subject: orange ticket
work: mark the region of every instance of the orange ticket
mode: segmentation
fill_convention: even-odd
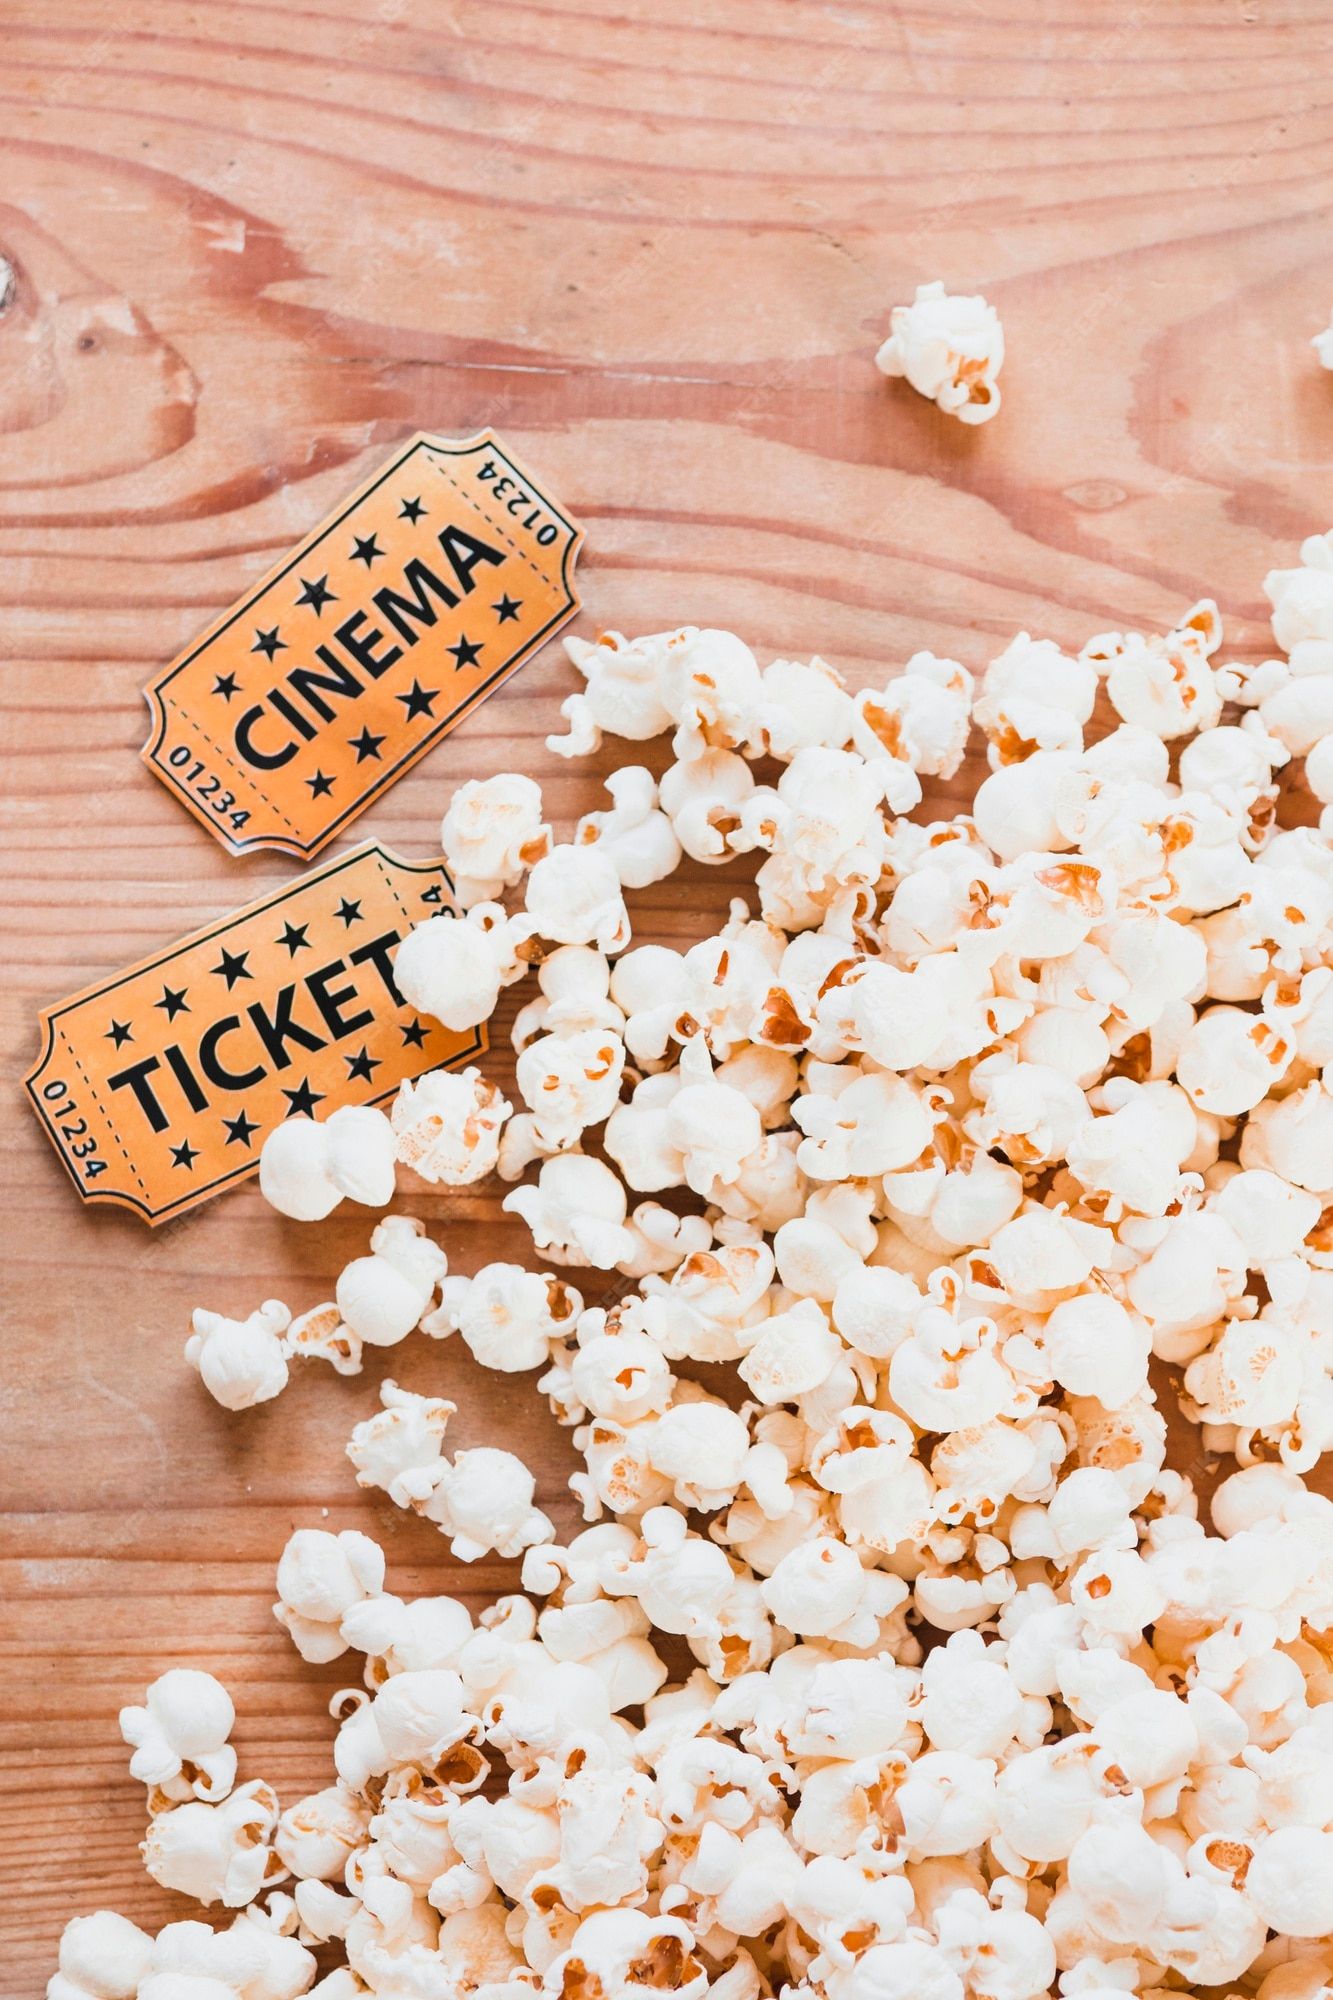
[[[142,758],[157,776],[231,852],[269,846],[305,858],[314,854],[502,682],[579,608],[573,573],[583,532],[488,432],[460,444],[420,435],[145,689],[153,724]]]
[[[461,1066],[487,1049],[483,1027],[461,1035],[418,1015],[402,1001],[392,978],[395,949],[412,925],[451,906],[452,888],[442,861],[407,862],[370,843],[42,1013],[42,1054],[24,1079],[29,1098],[83,1200],[129,1207],[153,1225],[176,1216],[257,1171],[262,1142],[274,1127],[296,1113],[320,1118],[342,1105],[375,1103],[393,1094],[402,1080],[439,1066]]]

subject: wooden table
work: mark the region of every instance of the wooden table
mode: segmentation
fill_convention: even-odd
[[[0,616],[9,757],[5,1043],[11,1079],[35,1048],[35,1009],[293,876],[281,857],[231,861],[140,766],[143,681],[401,440],[420,426],[459,436],[492,422],[588,526],[582,630],[726,623],[766,655],[820,653],[861,683],[927,645],[979,667],[1021,626],[1072,645],[1107,626],[1157,625],[1204,592],[1219,597],[1235,650],[1266,650],[1262,575],[1329,518],[1333,388],[1307,345],[1333,305],[1333,17],[1313,0],[914,6],[782,0],[414,0],[199,0],[8,0],[1,17]],[[274,1562],[293,1525],[365,1526],[385,1540],[395,1590],[456,1589],[476,1605],[513,1580],[495,1561],[461,1570],[429,1527],[358,1497],[340,1447],[377,1381],[302,1378],[280,1402],[238,1418],[214,1407],[180,1358],[190,1308],[314,1303],[367,1233],[364,1218],[288,1226],[242,1189],[153,1234],[123,1214],[82,1212],[16,1089],[5,1168],[3,1863],[0,1988],[12,2000],[40,1994],[65,1917],[107,1903],[151,1925],[188,1912],[141,1873],[142,1791],[128,1779],[115,1713],[168,1664],[209,1665],[233,1688],[244,1774],[268,1776],[288,1802],[328,1771],[328,1697],[347,1669],[305,1669],[270,1616]],[[356,824],[410,855],[429,852],[452,784],[514,764],[542,777],[560,826],[595,801],[595,773],[556,762],[541,744],[573,677],[553,646]],[[997,304],[1010,344],[999,421],[967,432],[871,366],[891,305],[934,276]],[[569,1527],[569,1447],[523,1381],[483,1377],[457,1348],[417,1340],[391,1355],[393,1375],[457,1399],[456,1441],[515,1440],[540,1470],[540,1499]],[[464,1270],[520,1242],[490,1193],[411,1200]],[[718,873],[640,898],[641,933],[687,938],[731,887]]]

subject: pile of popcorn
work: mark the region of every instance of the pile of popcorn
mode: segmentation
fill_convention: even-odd
[[[361,1684],[336,1697],[331,1782],[285,1809],[262,1778],[237,1784],[231,1700],[207,1673],[171,1671],[121,1721],[148,1798],[148,1873],[231,1918],[144,1931],[105,1911],[68,1926],[50,2000],[532,2000],[1023,2000],[1207,1992],[1314,2000],[1333,1985],[1333,1506],[1305,1483],[1333,1436],[1333,534],[1266,580],[1280,658],[1222,665],[1217,608],[1200,603],[1166,637],[1103,633],[1072,657],[1023,633],[981,675],[924,652],[885,687],[852,693],[822,661],[758,663],[740,639],[714,630],[567,644],[586,686],[565,703],[564,756],[672,732],[665,775],[628,765],[566,843],[553,838],[536,784],[512,774],[461,787],[443,823],[461,913],[430,918],[400,946],[395,977],[408,1002],[458,1030],[487,1019],[504,987],[536,972],[515,1026],[518,1109],[474,1068],[405,1084],[393,1107],[290,1122],[264,1148],[263,1190],[289,1216],[391,1199],[398,1162],[450,1188],[499,1172],[538,1254],[459,1275],[417,1221],[391,1213],[321,1306],[196,1313],[187,1355],[216,1399],[237,1410],[278,1394],[301,1358],[357,1373],[365,1347],[458,1336],[483,1368],[531,1372],[576,1447],[584,1528],[562,1544],[512,1452],[446,1449],[453,1404],[387,1384],[347,1447],[359,1484],[434,1522],[460,1560],[522,1557],[522,1587],[476,1620],[453,1598],[395,1596],[380,1548],[362,1533],[299,1529],[278,1563],[276,1614],[307,1661],[352,1657]],[[711,865],[755,853],[754,900],[686,952],[633,942],[625,895],[668,876],[684,853]],[[1152,1367],[1225,1467],[1206,1527],[1189,1481],[1169,1465]],[[912,818],[927,783],[954,775],[976,728],[990,768],[966,814]],[[1277,807],[1303,771],[1320,824],[1284,827]],[[1086,739],[1100,693],[1117,725]],[[587,1306],[568,1272],[603,1273]]]

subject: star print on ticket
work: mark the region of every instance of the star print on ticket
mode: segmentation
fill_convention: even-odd
[[[24,1081],[31,1102],[83,1200],[129,1207],[153,1225],[181,1213],[256,1171],[266,1134],[297,1112],[319,1119],[341,1105],[377,1103],[428,1069],[471,1062],[488,1047],[483,1027],[460,1034],[423,1019],[402,1001],[393,980],[394,953],[407,930],[452,903],[452,889],[442,861],[407,862],[370,843],[42,1013],[42,1053]]]
[[[230,852],[270,847],[307,859],[388,787],[569,619],[579,606],[573,575],[583,532],[488,432],[459,444],[419,435],[145,689],[153,726],[142,756],[152,771]]]

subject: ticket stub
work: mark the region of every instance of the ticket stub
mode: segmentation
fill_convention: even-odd
[[[269,847],[305,858],[313,855],[501,683],[579,608],[573,574],[583,532],[488,431],[462,443],[419,435],[145,689],[153,725],[142,755],[151,770],[229,851]]]
[[[472,1060],[488,1046],[483,1027],[461,1035],[417,1014],[403,1002],[392,977],[395,948],[413,925],[452,906],[451,884],[442,861],[405,862],[377,844],[368,844],[41,1013],[42,1053],[24,1080],[28,1095],[82,1200],[126,1206],[153,1225],[180,1214],[255,1172],[264,1137],[290,1115],[322,1118],[341,1105],[375,1103],[393,1094],[403,1079]]]

